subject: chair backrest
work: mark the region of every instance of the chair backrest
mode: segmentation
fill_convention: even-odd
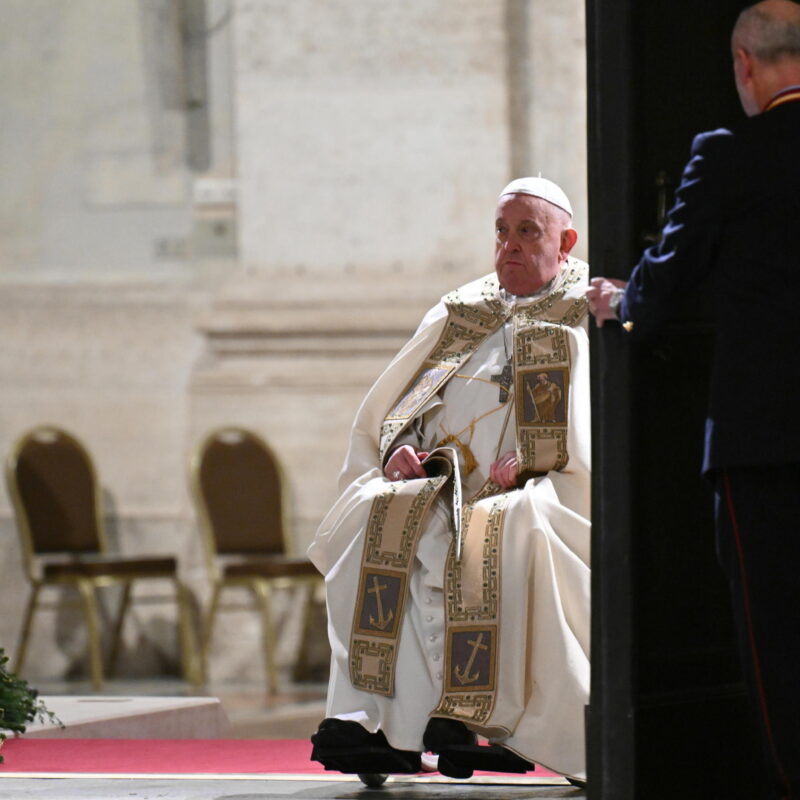
[[[25,433],[13,446],[6,463],[6,477],[25,554],[28,559],[40,554],[61,553],[85,554],[103,552],[105,544],[102,522],[102,504],[99,484],[91,457],[80,441],[62,429],[52,426],[39,426]]]
[[[192,490],[199,510],[207,545],[219,554],[275,554],[285,552],[286,514],[287,510],[286,483],[281,466],[272,450],[260,436],[244,428],[228,426],[211,431],[199,445],[192,460],[191,473]]]

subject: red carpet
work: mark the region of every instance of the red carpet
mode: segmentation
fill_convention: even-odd
[[[311,744],[301,740],[184,740],[134,739],[27,739],[23,738],[7,740],[0,753],[5,757],[0,772],[119,773],[175,774],[198,773],[228,774],[247,773],[324,773],[322,765],[309,760]]]
[[[5,773],[162,774],[209,774],[224,775],[247,774],[286,774],[329,775],[320,764],[309,760],[311,745],[307,740],[244,740],[75,739],[27,739],[23,737],[7,740],[1,751],[5,761],[0,766],[0,777]],[[544,778],[556,775],[540,767],[530,777]]]

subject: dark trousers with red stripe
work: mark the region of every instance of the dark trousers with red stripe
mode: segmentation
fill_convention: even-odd
[[[729,582],[743,668],[760,724],[767,763],[775,781],[769,797],[800,799],[800,464],[727,467],[718,471],[716,478],[717,554]]]

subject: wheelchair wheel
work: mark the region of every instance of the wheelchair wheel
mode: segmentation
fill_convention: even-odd
[[[358,777],[368,788],[378,788],[387,780],[388,776],[387,774],[373,773],[358,773]]]

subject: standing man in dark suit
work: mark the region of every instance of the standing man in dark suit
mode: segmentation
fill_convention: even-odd
[[[586,293],[598,325],[618,318],[632,339],[644,339],[673,315],[686,295],[707,278],[713,282],[716,341],[711,378],[703,470],[716,484],[717,555],[729,581],[745,677],[760,719],[765,752],[775,782],[774,797],[800,799],[800,389],[800,42],[800,5],[789,0],[765,0],[743,11],[733,31],[732,47],[737,90],[748,118],[733,128],[697,135],[659,245],[646,251],[627,282],[595,277]]]

